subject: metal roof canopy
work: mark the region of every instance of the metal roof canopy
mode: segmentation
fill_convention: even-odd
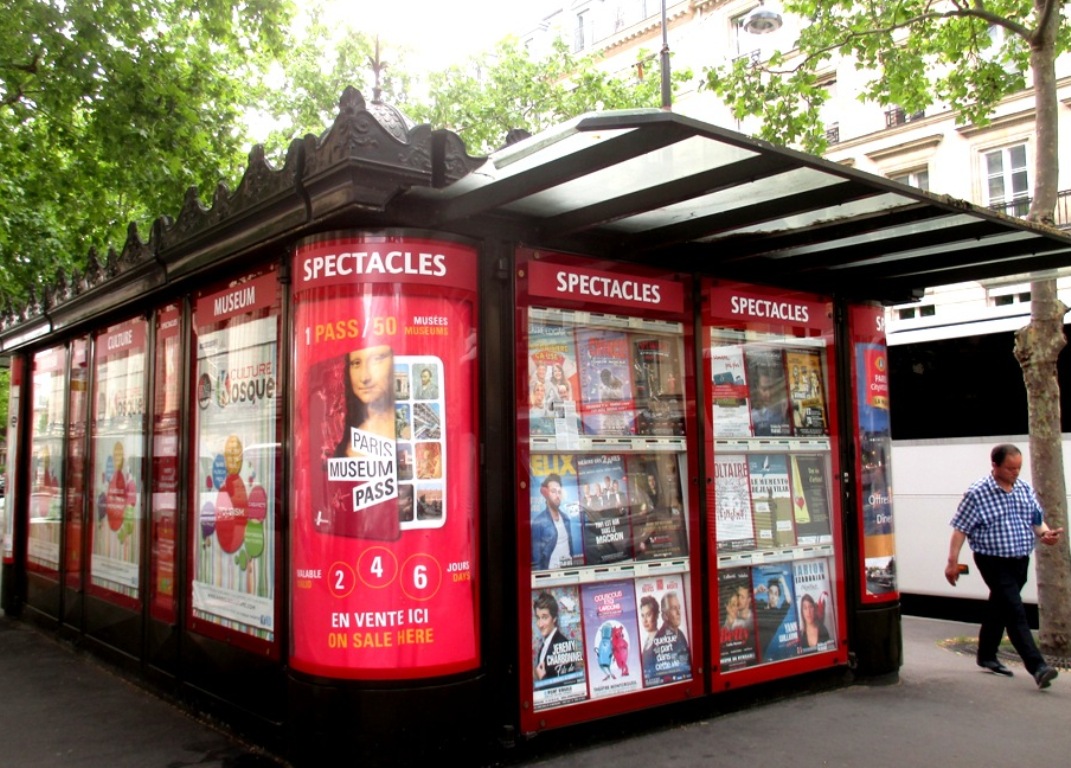
[[[916,299],[927,287],[1015,274],[1042,272],[1071,264],[1071,237],[1059,230],[1008,217],[951,197],[936,195],[804,153],[780,147],[671,112],[648,109],[587,114],[491,154],[484,165],[445,188],[412,187],[393,202],[397,209],[425,226],[475,230],[492,219],[507,223],[531,244],[550,249],[588,253],[741,280],[887,302]]]

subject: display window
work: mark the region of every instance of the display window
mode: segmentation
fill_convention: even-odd
[[[293,260],[294,366],[296,381],[293,428],[294,483],[291,510],[291,668],[320,677],[379,680],[429,678],[474,670],[480,663],[478,528],[477,319],[476,313],[477,251],[471,244],[418,231],[396,229],[386,233],[326,233],[298,244]]]
[[[180,434],[180,401],[182,389],[181,312],[179,306],[171,303],[154,314],[155,340],[154,378],[155,388],[152,416],[153,440],[151,488],[150,571],[149,608],[151,617],[163,622],[174,623],[176,616],[176,568],[179,472],[178,457]]]
[[[713,571],[711,616],[718,620],[716,688],[756,681],[784,673],[769,665],[796,660],[806,666],[809,657],[831,651],[843,656],[843,578],[838,557],[837,426],[832,301],[816,296],[719,281],[707,281],[703,286],[704,313],[705,417],[709,442],[707,451],[709,548]]]
[[[64,453],[64,440],[66,433],[66,366],[68,354],[65,347],[59,346],[35,352],[32,359],[31,421],[29,450],[31,454],[29,516],[27,548],[27,570],[48,577],[58,578],[60,563],[60,549],[63,505]]]
[[[89,372],[88,361],[89,341],[86,337],[72,340],[70,347],[71,364],[70,369],[70,385],[68,391],[68,423],[66,497],[64,516],[65,533],[64,538],[64,584],[73,591],[81,589],[83,582],[84,511],[86,494],[86,470],[88,466],[86,459],[86,436],[89,405],[88,398]]]
[[[109,327],[95,336],[94,381],[94,402],[91,437],[92,451],[91,473],[92,477],[89,582],[94,595],[133,608],[140,606],[140,578],[144,516],[145,397],[147,382],[146,354],[147,348],[146,322],[139,318]]]
[[[522,249],[518,263],[518,436],[520,440],[519,548],[531,555],[521,569],[521,635],[532,639],[522,652],[522,703],[527,728],[536,729],[680,698],[702,685],[702,634],[695,609],[696,525],[689,484],[688,443],[695,431],[686,394],[689,377],[685,282],[674,276]]]
[[[7,443],[8,452],[5,479],[5,492],[7,501],[0,505],[0,553],[4,564],[12,564],[14,560],[14,511],[12,501],[17,498],[18,484],[18,475],[17,468],[21,442],[18,438],[19,428],[21,424],[21,408],[24,374],[24,357],[15,355],[10,362],[10,379],[7,426]]]
[[[195,295],[193,324],[192,483],[189,539],[190,583],[189,606],[191,630],[258,651],[277,655],[277,562],[276,485],[278,481],[279,429],[283,408],[279,377],[280,293],[276,272],[269,270],[232,281],[227,285]]]
[[[856,440],[857,497],[860,501],[862,520],[860,531],[863,569],[860,580],[862,598],[864,603],[880,603],[899,599],[896,574],[895,537],[890,464],[892,453],[889,400],[888,361],[884,324],[884,310],[879,306],[855,305],[850,310],[850,331],[853,342],[853,380],[856,393],[854,415]]]

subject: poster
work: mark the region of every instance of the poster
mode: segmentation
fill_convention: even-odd
[[[586,564],[598,566],[614,564],[632,559],[633,554],[630,518],[631,510],[624,456],[610,454],[577,455],[576,460],[578,471]]]
[[[570,454],[540,454],[531,457],[531,482],[530,489],[531,566],[533,570],[551,570],[585,565],[584,525],[578,479],[577,457]]]
[[[33,359],[30,424],[30,475],[29,524],[27,544],[27,570],[54,576],[59,571],[63,491],[61,484],[65,462],[63,448],[66,429],[65,412],[66,390],[65,382],[66,352],[61,346],[35,352]]]
[[[756,625],[756,613],[752,596],[751,567],[722,569],[718,574],[718,608],[720,663],[722,672],[728,672],[754,665],[758,660]]]
[[[644,603],[657,608],[657,628],[650,637],[645,635],[641,653],[641,663],[645,688],[691,679],[692,673],[687,611],[689,605],[685,589],[684,578],[682,574],[638,579],[636,583],[636,595],[642,609]]]
[[[546,588],[532,592],[532,630],[533,704],[535,711],[588,699],[588,692],[579,588],[573,585]]]
[[[636,434],[642,436],[683,436],[685,432],[683,402],[683,370],[681,366],[681,347],[679,338],[664,336],[650,336],[631,334],[633,368],[634,396],[636,408]]]
[[[112,599],[114,595],[138,603],[141,544],[144,521],[142,499],[144,490],[143,457],[145,414],[147,322],[140,319],[110,327],[96,338],[95,389],[92,442],[93,449],[90,542],[90,583],[96,593]]]
[[[581,600],[583,609],[586,650],[588,656],[587,671],[590,696],[594,699],[623,694],[641,689],[642,678],[638,637],[635,588],[631,581],[588,584],[581,586]]]
[[[632,513],[631,517],[634,557],[638,560],[646,560],[681,557],[688,555],[687,531],[677,454],[634,454],[627,457],[628,484],[631,495]]]
[[[181,359],[180,312],[177,305],[168,305],[156,314],[155,400],[153,406],[153,452],[151,502],[149,611],[153,618],[168,623],[174,622],[176,617],[176,569],[179,474],[179,451],[181,379]]]
[[[887,349],[883,343],[855,343],[856,391],[860,477],[860,497],[862,501],[864,560],[864,580],[867,596],[893,595],[896,591],[895,540],[890,461],[892,449],[889,416]]]
[[[798,545],[813,545],[831,543],[832,539],[827,464],[827,459],[820,455],[793,455],[791,459],[792,463],[792,503]]]
[[[714,461],[715,511],[715,530],[718,552],[744,551],[754,549],[756,545],[747,455],[717,454]]]
[[[360,679],[406,679],[456,673],[479,665],[477,459],[476,252],[470,245],[397,232],[392,234],[328,233],[299,243],[293,258],[294,366],[300,371],[294,401],[291,525],[292,632],[290,662],[296,670],[325,677]],[[576,544],[582,554],[582,535],[576,530]]]
[[[798,650],[800,654],[829,650],[836,647],[836,631],[835,602],[833,598],[828,561],[824,558],[793,563],[793,571],[798,622],[799,642]]]
[[[748,347],[745,354],[752,432],[753,436],[774,437],[786,437],[791,435],[787,385],[784,368],[782,351],[780,349],[760,347]]]
[[[221,629],[269,642],[275,639],[276,604],[275,453],[278,447],[279,399],[278,332],[278,286],[275,273],[268,273],[198,299],[194,315],[196,353],[195,408],[194,510],[191,516],[192,613],[196,630],[218,634]]]
[[[788,374],[789,393],[791,406],[793,435],[798,436],[820,436],[828,434],[829,430],[821,354],[817,349],[790,349],[785,350],[785,367]]]
[[[760,662],[776,661],[797,656],[799,643],[795,604],[793,568],[791,563],[755,565],[752,572],[754,601],[759,642]]]
[[[575,342],[572,330],[557,324],[530,318],[528,329],[528,372],[529,432],[531,436],[548,436],[575,437],[580,429],[577,405],[579,398],[579,379],[577,367]]]
[[[622,330],[581,328],[576,331],[576,340],[581,392],[581,416],[584,434],[602,436],[626,436],[635,434],[636,417],[629,336]]]
[[[711,351],[712,380],[711,397],[712,415],[714,438],[751,437],[751,427],[746,372],[742,347],[738,345],[714,346]]]
[[[749,454],[747,459],[757,546],[761,548],[768,547],[789,547],[797,545],[789,481],[788,458],[786,454]]]

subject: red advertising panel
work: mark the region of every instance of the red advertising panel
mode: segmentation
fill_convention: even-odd
[[[147,325],[144,319],[138,318],[108,328],[95,336],[94,405],[92,436],[92,524],[90,530],[90,585],[95,595],[129,607],[140,605],[140,577],[142,547],[144,470]]]
[[[153,451],[151,505],[149,610],[154,619],[169,623],[175,622],[176,614],[175,568],[178,489],[178,462],[181,379],[181,314],[178,305],[170,304],[155,314],[155,395],[153,407]]]
[[[324,677],[366,679],[410,679],[462,672],[479,666],[477,527],[476,308],[477,251],[471,246],[425,233],[394,231],[385,234],[330,233],[302,242],[294,252],[294,346],[293,495],[291,526],[292,607],[290,664],[294,669]]]
[[[703,628],[697,604],[699,563],[694,538],[698,529],[687,444],[696,430],[691,404],[690,323],[685,322],[689,282],[677,274],[522,248],[517,264],[518,390],[518,528],[519,632],[530,639],[520,650],[523,728],[533,731],[686,698],[703,689]]]
[[[190,581],[189,604],[190,626],[195,631],[274,656],[278,654],[276,586],[277,534],[275,508],[280,424],[282,409],[278,364],[281,300],[275,271],[243,277],[217,289],[200,293],[196,298],[193,322],[195,354],[194,378],[192,483],[189,540]]]
[[[710,615],[718,625],[714,645],[716,689],[729,688],[829,665],[830,661],[845,663],[844,581],[837,510],[839,505],[833,302],[817,295],[722,281],[704,283],[703,348],[705,389],[703,412],[710,442],[707,453],[708,550],[712,568]]]
[[[850,332],[853,345],[853,378],[856,396],[854,412],[855,420],[857,477],[862,519],[859,544],[862,550],[863,572],[859,575],[863,603],[880,603],[898,599],[890,461],[892,453],[889,400],[888,362],[884,323],[884,310],[879,306],[853,305],[849,311]]]
[[[18,439],[21,401],[24,379],[24,357],[16,356],[11,361],[9,399],[6,430],[8,453],[6,469],[6,495],[8,499],[17,498],[17,481],[18,473],[14,470],[18,465],[19,447],[22,442]],[[13,504],[0,505],[0,550],[4,564],[12,564],[14,560],[14,519]]]
[[[64,452],[67,350],[63,347],[54,347],[34,353],[32,364],[32,395],[30,437],[31,465],[28,539],[27,544],[27,570],[49,576],[57,576],[60,565],[60,545],[62,520]]]
[[[70,383],[68,394],[68,422],[66,502],[64,514],[65,528],[64,551],[64,582],[68,588],[78,590],[82,587],[83,567],[83,536],[85,496],[87,476],[86,445],[85,437],[87,428],[89,370],[88,365],[89,342],[87,338],[72,339],[70,350],[71,358]]]

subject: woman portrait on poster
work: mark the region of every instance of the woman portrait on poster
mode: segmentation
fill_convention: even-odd
[[[562,363],[557,363],[552,366],[550,380],[551,397],[553,401],[569,401],[573,400],[572,389],[568,379],[565,374]]]
[[[808,594],[804,594],[800,600],[800,645],[803,650],[814,649],[820,645],[828,642],[830,638],[827,630],[819,615],[818,609],[815,600]]]
[[[395,412],[392,386],[393,374],[393,349],[387,345],[378,345],[363,349],[351,351],[343,357],[343,380],[345,391],[346,414],[342,437],[335,450],[335,457],[357,456],[361,453],[352,448],[352,433],[354,429],[372,433],[391,440],[395,439]]]

